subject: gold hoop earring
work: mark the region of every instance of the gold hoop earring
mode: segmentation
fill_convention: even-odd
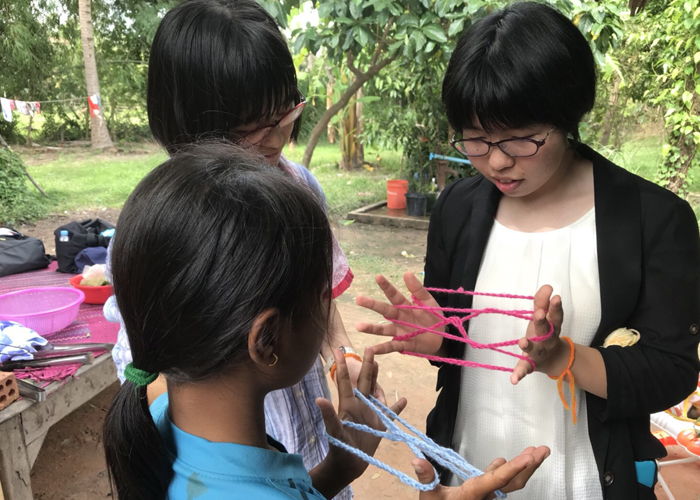
[[[274,361],[268,365],[271,367],[275,366],[277,364],[279,357],[274,353],[271,354],[274,356]]]

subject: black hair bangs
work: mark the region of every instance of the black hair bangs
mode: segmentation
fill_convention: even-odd
[[[172,153],[183,145],[206,137],[225,138],[237,127],[258,121],[266,121],[300,101],[295,67],[287,44],[276,23],[261,7],[251,0],[193,0],[184,3],[168,12],[158,28],[152,47],[148,84],[148,105],[149,121],[154,137]],[[293,139],[298,133],[298,124],[293,132]]]
[[[456,131],[469,128],[482,129],[489,134],[495,130],[524,128],[536,124],[551,124],[578,138],[578,125],[585,114],[591,110],[595,101],[596,69],[593,55],[584,37],[567,18],[551,7],[533,2],[524,2],[514,4],[475,23],[460,40],[451,58],[443,84],[443,102],[449,122]]]

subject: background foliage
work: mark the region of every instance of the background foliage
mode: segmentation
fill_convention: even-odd
[[[374,151],[353,166],[381,165],[379,150],[394,150],[406,153],[390,176],[411,177],[411,152],[424,150],[456,155],[447,145],[451,135],[440,101],[442,77],[456,41],[475,21],[508,4],[509,0],[399,0],[317,0],[313,2],[258,0],[278,21],[287,36],[298,67],[300,87],[309,99],[300,139],[309,162],[315,128],[322,145],[331,139],[336,144],[352,142]],[[558,8],[574,22],[590,43],[600,70],[597,105],[582,126],[582,139],[614,160],[680,193],[694,190],[700,158],[696,155],[700,142],[700,6],[697,0],[651,0],[645,11],[631,18],[625,0],[544,0]],[[76,0],[0,0],[0,95],[23,100],[69,101],[45,103],[28,131],[29,119],[16,113],[12,124],[0,119],[0,134],[13,145],[36,142],[47,144],[84,139],[89,136],[85,84]],[[123,143],[150,139],[145,110],[145,91],[150,44],[161,17],[178,0],[92,0],[97,64],[105,113],[114,142]],[[360,118],[353,136],[345,137],[349,105]]]

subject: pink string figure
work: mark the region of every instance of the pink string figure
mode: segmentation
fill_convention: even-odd
[[[395,336],[393,340],[402,341],[407,340],[423,333],[431,333],[438,334],[448,339],[464,343],[475,349],[490,349],[529,362],[534,372],[536,362],[523,354],[517,354],[501,349],[501,347],[517,345],[519,340],[508,341],[497,343],[479,343],[469,338],[465,328],[464,323],[482,314],[501,314],[532,321],[535,311],[525,310],[505,310],[494,308],[487,308],[483,309],[438,307],[427,306],[414,296],[411,297],[415,305],[395,305],[395,309],[425,310],[429,312],[440,320],[430,327],[423,327],[395,319],[385,318],[395,324],[414,329],[414,331],[403,335]],[[424,358],[433,361],[463,366],[477,367],[508,372],[513,372],[513,368],[423,354],[410,351],[403,351],[402,354]],[[474,296],[483,296],[504,298],[533,300],[534,296],[528,296],[467,291],[460,287],[458,290],[434,288],[425,288],[432,293],[459,294]],[[548,320],[550,326],[547,334],[530,338],[529,340],[535,342],[541,342],[551,337],[554,331],[554,325]],[[451,324],[457,329],[461,336],[452,335],[446,331],[439,331],[438,329]],[[465,316],[446,316],[441,313],[454,313],[465,314]]]

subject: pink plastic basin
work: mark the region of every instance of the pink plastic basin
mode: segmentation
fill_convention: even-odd
[[[78,315],[80,305],[85,297],[83,292],[74,288],[62,287],[40,287],[13,292],[0,296],[0,320],[10,320],[21,324],[33,330],[42,336],[46,337],[63,329],[72,323]]]

